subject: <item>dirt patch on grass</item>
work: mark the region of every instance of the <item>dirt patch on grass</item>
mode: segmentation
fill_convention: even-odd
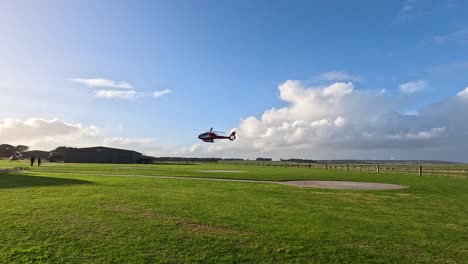
[[[281,184],[292,186],[308,188],[317,188],[340,189],[363,190],[384,190],[405,189],[410,187],[400,185],[379,183],[363,182],[338,181],[285,181],[280,183]]]
[[[15,169],[0,169],[0,173],[4,173],[13,172],[19,171]]]
[[[185,220],[177,220],[179,221],[175,221],[176,225],[192,231],[193,232],[208,233],[229,234],[245,234],[242,231],[230,228],[219,226],[218,226],[203,224],[196,223]]]

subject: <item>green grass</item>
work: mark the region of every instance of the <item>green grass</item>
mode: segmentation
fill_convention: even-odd
[[[126,263],[130,262],[165,263],[216,262],[235,263],[244,262],[259,263],[468,263],[468,180],[443,177],[378,174],[302,168],[287,168],[217,164],[171,165],[46,164],[40,168],[34,167],[30,172],[0,173],[0,262],[5,263]],[[115,177],[92,174],[127,175],[155,175],[274,180],[317,179],[367,181],[402,184],[411,188],[403,190],[369,191],[306,189],[267,183],[249,183],[187,180],[140,177]],[[25,163],[0,162],[0,168],[25,166]],[[246,170],[238,173],[208,173],[201,170]]]

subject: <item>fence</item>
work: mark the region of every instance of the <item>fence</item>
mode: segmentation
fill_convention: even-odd
[[[393,173],[417,175],[444,176],[462,178],[468,179],[468,165],[453,165],[431,164],[418,165],[394,164],[339,164],[317,163],[292,162],[272,161],[220,161],[217,163],[228,164],[237,164],[255,166],[291,167],[331,170],[352,171],[356,171],[372,173],[386,173],[388,174]]]

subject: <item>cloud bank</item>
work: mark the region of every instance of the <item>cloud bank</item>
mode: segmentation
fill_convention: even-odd
[[[37,149],[50,150],[61,145],[84,147],[101,145],[120,148],[132,149],[151,155],[169,155],[254,158],[258,157],[324,159],[432,159],[468,162],[468,100],[468,87],[462,89],[455,95],[420,109],[417,115],[403,114],[399,110],[411,108],[410,96],[404,93],[383,93],[378,90],[360,90],[351,82],[338,82],[322,86],[310,86],[301,81],[289,80],[279,85],[280,99],[285,103],[286,107],[266,109],[261,116],[249,116],[240,120],[236,128],[238,138],[233,142],[225,140],[210,144],[198,142],[194,145],[175,150],[169,149],[152,138],[125,138],[102,134],[97,126],[77,123],[69,123],[55,119],[48,120],[39,118],[22,119],[0,119],[0,136],[2,143],[25,144]]]
[[[0,134],[1,144],[8,144],[17,145],[21,144],[29,146],[33,149],[39,149],[49,151],[59,146],[82,147],[99,146],[103,146],[136,150],[146,154],[157,155],[161,149],[158,145],[156,140],[151,138],[131,138],[107,137],[100,132],[99,128],[93,125],[84,125],[80,123],[69,123],[56,119],[47,120],[40,118],[25,119],[27,120],[17,119],[0,119]]]
[[[39,118],[32,118],[27,120],[15,119],[0,119],[0,136],[2,143],[15,144],[23,144],[37,148],[42,148],[46,150],[49,150],[60,145],[69,144],[80,145],[85,144],[88,142],[93,142],[99,133],[98,127],[92,125],[88,126],[79,123],[73,124],[64,122],[57,119],[47,120]]]
[[[419,115],[403,115],[398,110],[409,106],[404,94],[400,96],[393,96],[377,91],[368,91],[356,90],[352,82],[337,82],[328,86],[316,87],[308,87],[301,81],[289,80],[279,86],[280,98],[289,105],[283,108],[273,108],[266,110],[260,118],[253,116],[242,119],[237,129],[238,140],[231,142],[223,141],[213,144],[196,145],[192,148],[184,148],[183,152],[193,155],[233,157],[252,157],[332,159],[344,158],[387,159],[391,158],[414,159],[468,160],[465,156],[459,156],[468,151],[468,102],[468,88],[460,91],[458,95],[430,105],[419,111]],[[408,91],[415,92],[422,83],[407,84]]]

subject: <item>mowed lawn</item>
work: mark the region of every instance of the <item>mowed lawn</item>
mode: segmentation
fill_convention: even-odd
[[[468,180],[443,177],[375,174],[316,169],[210,164],[175,165],[171,164],[136,165],[111,165],[46,163],[43,167],[24,172],[0,173],[0,263],[44,263],[51,262],[74,263],[191,263],[195,262],[218,263],[403,263],[468,263]],[[407,185],[410,189],[378,191],[307,189],[268,183],[253,183],[170,179],[137,176],[181,176],[270,180],[324,179],[380,182]],[[0,168],[26,166],[20,162],[0,162]],[[211,170],[234,170],[246,172],[206,172]]]

